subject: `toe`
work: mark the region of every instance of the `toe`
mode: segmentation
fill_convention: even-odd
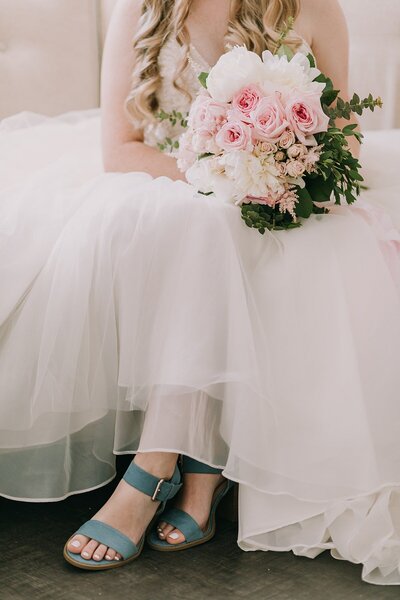
[[[167,523],[163,521],[162,521],[160,522],[159,522],[157,526],[157,530],[159,533],[162,532],[167,525]]]
[[[87,537],[82,535],[76,535],[69,541],[67,545],[67,549],[72,553],[77,554],[81,553],[83,548],[87,545],[90,539],[90,538]]]
[[[185,541],[185,538],[183,534],[177,529],[173,529],[166,537],[166,541],[171,544],[174,545],[181,543]]]
[[[92,559],[94,553],[97,548],[98,548],[99,544],[96,540],[90,540],[88,544],[82,549],[81,556],[85,559],[89,560]]]
[[[93,560],[98,561],[99,561],[103,560],[107,551],[108,547],[103,544],[100,544],[96,549],[93,555]]]
[[[115,557],[115,560],[122,560],[122,557],[118,552]]]
[[[114,549],[108,548],[104,557],[107,560],[111,561],[115,559],[116,555],[116,553]]]
[[[159,535],[160,539],[164,540],[168,534],[174,530],[174,528],[173,526],[169,524],[165,524],[165,526],[161,532],[159,532]]]

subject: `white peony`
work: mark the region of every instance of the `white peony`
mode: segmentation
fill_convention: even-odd
[[[214,156],[213,158],[205,158],[197,161],[187,170],[185,175],[188,182],[199,192],[206,194],[213,192],[216,197],[222,202],[231,203],[236,199],[235,192],[235,182],[223,173],[223,169]]]
[[[302,53],[296,53],[290,62],[286,56],[281,57],[274,55],[269,51],[264,51],[262,55],[263,65],[263,79],[262,87],[267,94],[271,94],[278,90],[282,95],[284,101],[292,93],[294,89],[301,94],[316,93],[321,95],[325,87],[325,83],[315,82],[314,79],[322,73],[316,68],[311,67],[308,58]]]
[[[265,77],[265,72],[262,60],[256,53],[249,51],[243,46],[237,46],[228,52],[222,55],[216,64],[211,70],[207,79],[207,89],[213,99],[219,102],[230,102],[236,93],[247,85],[261,83]]]
[[[234,182],[232,201],[238,204],[248,195],[259,197],[265,196],[272,192],[276,193],[282,190],[282,185],[278,178],[279,172],[275,166],[275,162],[273,158],[261,160],[252,154],[246,151],[239,150],[226,153],[218,159],[219,164],[224,168],[227,178]]]
[[[207,194],[213,191],[212,186],[212,177],[215,172],[216,165],[214,158],[205,158],[197,161],[186,171],[185,176],[187,181],[195,187],[197,191]]]

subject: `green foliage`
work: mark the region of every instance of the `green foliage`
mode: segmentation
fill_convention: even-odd
[[[286,56],[289,62],[294,56],[294,52],[291,49],[291,48],[284,44],[281,44],[281,45],[276,53],[279,57]]]
[[[201,72],[198,77],[198,79],[202,86],[206,89],[207,89],[207,80],[209,73],[205,72]]]
[[[309,218],[313,211],[313,199],[310,193],[307,188],[300,188],[298,187],[296,191],[297,192],[298,202],[296,205],[296,209],[295,211],[297,216],[301,218]]]
[[[290,48],[284,44],[285,41],[290,33],[293,29],[294,25],[294,17],[289,17],[287,22],[279,33],[279,36],[276,42],[275,47],[274,54],[280,56],[286,55],[290,61],[294,55]]]
[[[372,94],[362,100],[360,98],[357,94],[354,94],[350,101],[345,101],[338,96],[336,106],[325,111],[332,121],[339,118],[343,118],[349,120],[351,117],[351,112],[360,115],[367,109],[373,112],[376,107],[382,108],[383,104],[381,98],[373,98]]]
[[[266,230],[282,230],[294,228],[300,226],[300,222],[294,223],[291,216],[287,213],[280,213],[278,209],[262,204],[243,203],[241,207],[241,215],[247,226],[258,229],[261,234],[264,234]]]
[[[170,114],[162,109],[155,115],[158,120],[163,121],[168,120],[175,127],[177,123],[183,128],[187,128],[187,121],[188,113],[183,114],[175,110],[173,110]]]
[[[309,61],[311,69],[316,67],[316,62],[314,57],[313,54],[309,53],[307,56],[307,57]]]
[[[166,137],[163,143],[158,143],[157,145],[160,151],[165,152],[172,152],[179,149],[179,142],[178,140],[174,140],[170,137]]]
[[[167,112],[162,109],[155,115],[158,120],[163,121],[169,121],[174,128],[178,124],[182,128],[186,128],[188,123],[187,122],[188,113],[184,114],[178,111],[174,110],[170,113]],[[161,152],[173,152],[179,148],[179,141],[175,139],[174,141],[171,137],[166,137],[164,142],[156,144]]]
[[[316,135],[317,144],[321,149],[320,160],[316,163],[314,172],[304,175],[305,187],[301,188],[297,186],[294,190],[298,199],[295,208],[296,220],[287,212],[281,213],[278,206],[272,207],[267,205],[248,202],[241,205],[241,215],[247,226],[257,229],[262,235],[268,230],[284,230],[300,227],[303,219],[307,219],[313,214],[323,214],[329,212],[328,204],[333,200],[337,205],[344,201],[349,204],[354,203],[362,188],[363,178],[360,173],[361,166],[357,158],[353,156],[349,148],[348,139],[353,136],[361,143],[362,135],[358,130],[356,124],[349,124],[341,129],[334,124],[337,119],[350,119],[352,112],[361,115],[365,109],[374,111],[376,107],[382,107],[382,100],[378,98],[374,99],[372,94],[362,100],[356,93],[349,101],[341,99],[339,90],[335,90],[332,80],[321,73],[315,81],[326,84],[321,99],[323,109],[330,119],[328,131]],[[293,27],[293,23],[290,19],[277,40],[275,53],[281,56],[287,56],[288,60],[293,59],[293,52],[284,42]],[[186,129],[188,115],[174,110],[170,113],[160,110],[156,117],[162,121],[168,120],[173,126],[179,125]],[[164,142],[158,144],[159,150],[171,152],[179,148],[178,140],[167,137]],[[207,89],[208,73],[202,72],[199,76],[200,83]],[[313,55],[309,54],[308,59],[312,68],[316,66]],[[198,160],[212,156],[212,152],[198,155]],[[214,192],[208,192],[203,195],[209,195]],[[315,202],[323,205],[317,207]],[[327,207],[322,206],[327,202]]]

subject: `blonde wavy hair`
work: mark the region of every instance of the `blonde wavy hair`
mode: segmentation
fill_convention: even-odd
[[[174,37],[182,48],[182,59],[175,72],[174,83],[175,87],[190,96],[184,86],[184,74],[189,65],[188,59],[191,40],[185,24],[194,0],[143,0],[142,11],[137,32],[133,40],[133,46],[136,58],[132,78],[131,90],[126,102],[126,110],[135,126],[140,127],[144,121],[152,121],[159,107],[157,97],[161,81],[158,59],[162,47],[170,36]],[[225,44],[227,48],[237,45],[244,45],[249,49],[259,54],[268,49],[274,52],[280,31],[287,25],[291,18],[296,19],[300,9],[300,0],[231,0],[228,28],[225,37]],[[292,31],[284,43],[295,49],[302,43]]]

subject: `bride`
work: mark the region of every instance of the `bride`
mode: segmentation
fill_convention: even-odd
[[[157,551],[182,550],[212,539],[217,505],[234,481],[239,482],[239,546],[245,550],[289,550],[311,558],[328,548],[334,557],[362,564],[364,580],[375,584],[400,584],[400,415],[398,358],[400,354],[400,235],[395,226],[400,188],[394,174],[400,155],[388,134],[369,162],[382,169],[380,184],[364,192],[357,205],[337,207],[328,215],[311,217],[299,230],[259,234],[245,226],[236,207],[194,193],[171,157],[157,149],[167,136],[178,138],[181,128],[153,118],[160,109],[186,112],[199,87],[197,74],[210,68],[231,45],[244,44],[258,52],[274,47],[275,32],[292,16],[296,23],[289,44],[299,52],[314,52],[319,68],[331,77],[344,96],[347,92],[348,46],[346,28],[337,0],[326,1],[322,12],[313,0],[119,0],[107,39],[103,70],[101,145],[97,112],[79,112],[52,119],[24,113],[2,122],[0,145],[0,390],[0,494],[27,502],[57,500],[104,485],[114,477],[115,454],[137,454],[106,506],[67,540],[64,558],[79,568],[99,569],[119,567],[139,556],[145,540]]]

